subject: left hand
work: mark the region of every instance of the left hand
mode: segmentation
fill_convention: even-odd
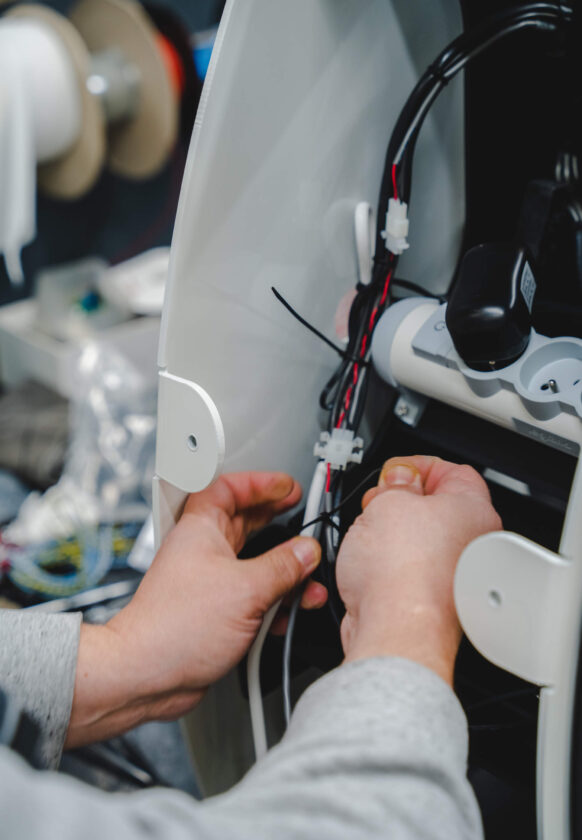
[[[146,720],[179,717],[200,700],[208,686],[226,674],[244,656],[259,630],[264,614],[276,601],[305,581],[320,561],[320,548],[316,540],[301,536],[280,545],[257,558],[243,561],[236,559],[249,533],[264,526],[276,515],[296,505],[301,496],[300,486],[289,476],[281,473],[241,473],[222,476],[206,490],[190,496],[180,521],[169,534],[131,602],[103,628],[83,625],[72,713],[66,746],[71,747],[116,734]],[[311,581],[304,592],[302,606],[310,608],[323,606],[327,596],[325,587]]]

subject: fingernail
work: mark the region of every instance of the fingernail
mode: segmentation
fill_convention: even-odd
[[[414,467],[402,464],[395,464],[384,468],[381,474],[379,482],[380,486],[415,486],[422,489],[422,480],[419,471]]]
[[[293,552],[299,561],[303,566],[309,572],[316,568],[319,562],[319,553],[317,549],[317,543],[310,538],[298,538],[292,542],[291,547]]]

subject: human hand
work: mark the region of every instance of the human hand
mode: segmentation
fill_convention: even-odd
[[[182,517],[163,544],[130,604],[102,628],[83,625],[72,714],[66,746],[70,747],[116,734],[145,720],[178,717],[194,706],[210,684],[226,674],[245,654],[258,632],[264,615],[270,606],[305,580],[320,561],[320,547],[314,539],[297,537],[254,559],[241,561],[236,558],[250,532],[265,526],[274,516],[294,506],[302,496],[299,486],[290,476],[280,473],[241,473],[222,476],[207,489],[189,497]],[[322,606],[328,594],[322,585],[310,581],[303,595],[302,606],[310,608]]]
[[[388,460],[383,467],[378,486],[368,491],[362,499],[363,512],[350,528],[341,545],[337,563],[337,585],[347,610],[341,628],[342,642],[347,661],[381,655],[400,656],[418,661],[434,670],[448,682],[452,682],[453,669],[461,634],[453,600],[453,578],[458,559],[465,546],[479,535],[502,528],[501,520],[491,505],[488,487],[475,470],[428,456],[408,456]]]

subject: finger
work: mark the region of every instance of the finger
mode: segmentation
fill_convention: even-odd
[[[416,455],[389,459],[384,466],[379,481],[379,486],[383,486],[384,477],[393,464],[406,465],[418,471],[423,485],[425,495],[436,495],[444,493],[459,495],[469,493],[479,496],[485,500],[490,501],[489,491],[485,482],[476,470],[466,465],[461,465],[446,461],[435,456]]]
[[[252,531],[264,526],[276,515],[283,512],[298,503],[301,497],[301,489],[298,483],[290,476],[284,473],[270,472],[243,472],[223,475],[206,489],[189,497],[185,507],[185,514],[204,515],[213,519],[235,548],[239,548],[247,535]]]
[[[362,500],[362,510],[378,495],[389,490],[401,490],[418,495],[424,495],[424,490],[422,477],[420,472],[412,463],[406,463],[405,459],[397,458],[392,458],[384,464],[379,480],[378,486],[367,491]]]
[[[320,561],[321,551],[319,543],[313,538],[297,537],[272,549],[261,556],[244,562],[244,568],[250,582],[258,611],[263,613],[274,603],[303,582],[314,570]]]
[[[328,595],[326,587],[315,581],[309,581],[303,593],[300,604],[301,608],[307,610],[318,609],[324,606],[327,601]],[[282,605],[274,619],[269,632],[274,635],[283,635],[286,633],[289,617],[289,607],[293,599],[290,599],[290,603],[286,603],[289,599],[285,598]]]
[[[201,492],[190,495],[186,505],[186,511],[195,511],[200,508],[210,505],[218,507],[230,516],[247,509],[254,508],[267,504],[277,505],[285,502],[292,495],[297,496],[298,485],[290,475],[280,472],[241,472],[222,475],[208,487]]]
[[[309,581],[303,592],[300,604],[301,608],[308,610],[318,609],[324,606],[327,601],[328,595],[328,591],[324,585],[316,581]]]
[[[300,607],[306,609],[312,609],[323,605],[327,599],[327,588],[322,584],[313,580],[309,580],[304,585]],[[296,598],[297,592],[291,590],[282,600],[282,604],[281,609],[290,608]]]

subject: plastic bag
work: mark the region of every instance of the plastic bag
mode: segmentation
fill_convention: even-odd
[[[151,506],[151,483],[154,470],[157,392],[151,371],[141,372],[121,354],[101,343],[86,345],[79,358],[71,410],[71,438],[62,476],[58,483],[43,494],[31,494],[24,503],[18,517],[2,534],[3,555],[10,565],[10,578],[20,587],[54,597],[72,593],[96,584],[108,571],[114,558],[112,523],[145,521]],[[50,556],[69,557],[71,569],[54,574],[50,571]]]

